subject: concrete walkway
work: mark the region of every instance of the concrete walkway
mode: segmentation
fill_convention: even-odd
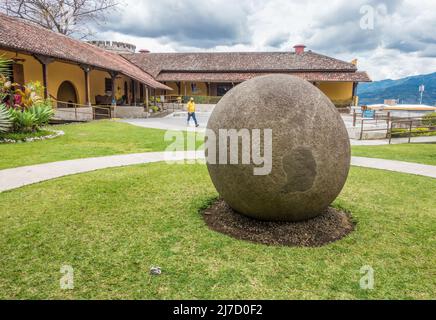
[[[109,156],[62,161],[41,164],[0,170],[0,192],[17,188],[27,185],[64,176],[93,171],[106,168],[126,166],[147,163],[165,161],[176,161],[196,159],[204,159],[204,152],[196,153],[193,151],[186,152],[155,152],[132,154]]]
[[[185,131],[189,128],[198,132],[205,132],[206,127],[208,120],[210,116],[210,113],[196,113],[196,117],[199,125],[196,129],[193,120],[190,121],[190,127],[187,126],[186,117],[181,114],[179,115],[171,114],[168,116],[161,118],[132,119],[120,119],[119,121],[131,124],[137,126],[145,128],[149,128],[166,130],[179,131]]]
[[[188,129],[200,132],[204,132],[211,113],[203,112],[196,113],[199,127],[195,128],[192,119],[189,128],[186,124],[186,113],[181,112],[177,112],[162,118],[132,119],[122,119],[118,121],[141,127],[167,130],[180,131],[184,131]],[[354,146],[366,146],[389,145],[389,139],[365,140],[350,139],[350,144]],[[436,143],[436,136],[424,136],[420,137],[412,137],[411,142],[414,143]],[[392,138],[392,144],[408,143],[408,138]]]
[[[204,160],[204,155],[203,151],[189,151],[185,152],[156,152],[132,154],[110,156],[63,161],[34,165],[8,169],[0,170],[0,192],[15,189],[27,185],[64,176],[93,171],[100,169],[125,166],[146,163],[166,161],[195,160],[193,159]],[[358,157],[352,157],[351,164],[356,166],[379,169],[424,176],[436,178],[436,166],[427,165],[397,161]]]
[[[414,163],[392,160],[388,160],[375,158],[357,157],[352,157],[351,164],[355,166],[392,171],[410,174],[419,175],[434,178],[436,178],[436,166]]]

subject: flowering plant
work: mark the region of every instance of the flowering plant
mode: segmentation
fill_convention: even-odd
[[[33,106],[34,104],[43,100],[42,96],[43,96],[44,87],[37,80],[36,82],[31,82],[22,87],[15,90],[15,94],[19,98],[14,102],[16,107],[21,107],[27,109]]]

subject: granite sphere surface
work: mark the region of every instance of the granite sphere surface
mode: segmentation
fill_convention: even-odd
[[[256,219],[271,221],[298,221],[313,218],[323,213],[339,194],[346,182],[350,165],[350,145],[347,131],[341,116],[327,96],[311,83],[300,78],[288,75],[270,75],[253,78],[238,85],[229,91],[216,106],[208,122],[206,134],[206,156],[208,170],[213,183],[221,197],[237,212]],[[268,141],[271,141],[270,171],[266,174],[254,173],[256,168],[267,168],[266,161],[263,165],[252,156],[248,164],[247,159],[243,162],[243,146],[251,142],[252,151],[260,148],[260,155],[267,150]],[[232,151],[230,138],[219,139],[220,132],[231,132],[232,129],[239,133],[251,133],[251,141],[240,138],[236,140],[238,159],[237,163],[229,161]],[[260,139],[253,139],[255,130],[261,132]],[[271,139],[264,140],[270,128]],[[215,138],[211,139],[210,131],[214,133]]]

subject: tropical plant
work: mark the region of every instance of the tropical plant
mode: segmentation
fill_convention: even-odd
[[[3,133],[8,132],[11,130],[13,122],[10,114],[8,110],[5,106],[4,104],[0,104],[0,133]]]
[[[38,129],[43,126],[47,125],[49,121],[52,117],[54,114],[54,112],[52,108],[48,103],[44,102],[40,102],[35,104],[35,105],[28,109],[28,113],[29,112],[35,116],[35,123],[38,128]]]
[[[6,132],[10,131],[27,133],[37,131],[49,122],[54,113],[50,101],[43,99],[44,88],[39,81],[27,83],[24,87],[16,83],[12,83],[9,79],[7,73],[9,61],[0,56],[0,132]],[[8,101],[9,107],[2,103],[7,97],[11,97]]]
[[[7,58],[6,60],[2,54],[0,57],[0,74],[7,76],[8,70],[8,66],[10,62]]]
[[[37,127],[37,120],[34,114],[28,110],[13,109],[9,109],[10,114],[13,121],[14,129],[14,131],[21,132],[30,132],[34,131]]]
[[[23,108],[28,108],[32,107],[35,103],[39,102],[42,100],[43,90],[44,90],[42,85],[38,82],[31,82],[20,88],[15,90],[15,94],[19,96],[19,100],[20,106],[25,107]]]

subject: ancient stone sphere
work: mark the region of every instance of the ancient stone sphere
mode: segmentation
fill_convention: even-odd
[[[287,75],[269,75],[255,78],[240,84],[228,92],[215,107],[207,126],[207,140],[206,147],[207,165],[212,181],[220,195],[235,211],[250,217],[262,220],[298,221],[315,217],[323,213],[341,191],[347,178],[350,164],[350,146],[347,131],[339,113],[328,97],[312,84],[302,79]],[[231,128],[241,136],[233,140],[238,158],[232,157]],[[259,156],[266,155],[270,149],[270,169],[268,173],[267,159],[263,166],[259,160]],[[242,162],[247,140],[251,151],[251,158]],[[243,140],[242,133],[250,133],[250,139]],[[263,167],[266,172],[254,174],[255,170]],[[216,137],[211,139],[210,130]],[[271,133],[268,140],[268,128]],[[219,139],[220,131],[223,138]]]

